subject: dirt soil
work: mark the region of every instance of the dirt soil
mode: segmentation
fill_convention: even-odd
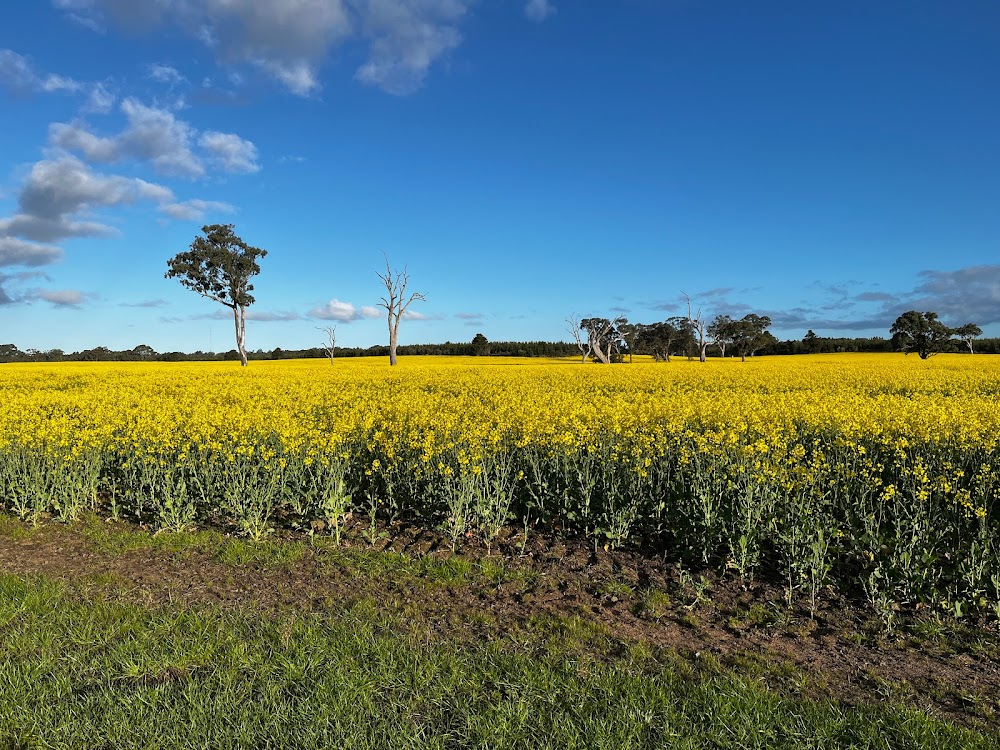
[[[632,552],[597,550],[583,542],[534,534],[525,545],[516,532],[489,551],[472,541],[460,548],[456,557],[473,563],[472,574],[451,583],[384,565],[372,567],[356,561],[384,552],[401,552],[415,559],[428,555],[445,561],[452,556],[450,540],[426,530],[395,524],[373,546],[363,539],[361,524],[350,530],[340,546],[307,544],[299,557],[287,562],[222,562],[218,555],[195,548],[178,552],[144,546],[128,551],[110,551],[83,527],[49,523],[28,532],[0,524],[0,573],[24,576],[42,575],[79,586],[90,597],[108,589],[145,604],[202,605],[259,609],[264,612],[337,612],[369,600],[389,615],[401,614],[429,637],[463,639],[528,633],[547,618],[577,618],[605,640],[597,656],[614,658],[606,645],[644,643],[690,660],[696,668],[745,670],[784,694],[839,700],[849,704],[894,700],[921,707],[963,725],[1000,729],[1000,639],[994,626],[965,625],[916,611],[898,613],[892,632],[862,604],[827,591],[812,614],[803,604],[786,607],[784,589],[778,582],[750,582],[709,572],[685,572],[674,563]],[[103,528],[111,531],[138,532],[138,527],[107,523]],[[503,572],[492,576],[485,572],[494,561]]]

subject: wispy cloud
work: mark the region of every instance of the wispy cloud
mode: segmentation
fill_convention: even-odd
[[[162,299],[155,299],[151,300],[147,300],[138,302],[127,303],[129,302],[120,303],[120,306],[134,308],[159,308],[166,305],[166,301]]]
[[[8,305],[29,300],[32,294],[24,289],[24,283],[30,280],[43,279],[48,280],[47,276],[41,271],[22,271],[13,273],[6,273],[0,272],[0,305]]]
[[[0,83],[12,89],[30,92],[54,93],[59,92],[75,93],[80,91],[84,88],[83,84],[71,78],[55,74],[46,74],[38,72],[31,63],[29,59],[9,49],[2,49],[0,53]]]
[[[246,312],[246,319],[250,321],[265,322],[288,322],[300,320],[302,316],[298,313],[289,311],[277,311],[257,310],[249,307]],[[190,319],[207,319],[229,321],[233,321],[233,315],[231,311],[224,309],[216,309],[214,312],[190,316]],[[172,318],[170,322],[176,322]]]
[[[201,221],[208,213],[233,213],[235,209],[232,205],[224,202],[195,199],[191,199],[183,202],[173,203],[167,203],[160,206],[159,210],[174,219],[186,221]]]
[[[116,99],[104,83],[96,83],[82,82],[67,76],[54,73],[45,73],[38,70],[30,59],[10,49],[1,49],[0,54],[0,86],[23,93],[42,93],[85,94],[89,97],[83,108],[87,111],[108,111]]]
[[[159,64],[152,64],[148,66],[148,77],[153,80],[167,85],[173,87],[187,83],[187,79],[175,68],[171,66]]]
[[[556,13],[556,8],[547,0],[528,0],[524,6],[524,13],[527,18],[535,22],[542,22]]]

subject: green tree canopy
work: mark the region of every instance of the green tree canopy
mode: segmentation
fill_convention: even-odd
[[[168,261],[167,278],[177,278],[182,285],[203,296],[228,307],[233,311],[238,351],[242,366],[248,364],[245,344],[245,309],[256,301],[251,293],[255,287],[249,281],[261,271],[257,259],[267,255],[267,251],[249,245],[233,232],[234,224],[222,225],[208,225],[201,228],[204,235],[195,238],[188,251],[179,253]]]
[[[921,359],[926,359],[935,354],[950,348],[953,331],[939,320],[936,312],[922,312],[911,310],[900,315],[890,329],[894,346],[905,353],[916,352]]]

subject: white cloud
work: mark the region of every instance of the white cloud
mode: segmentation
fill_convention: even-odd
[[[369,60],[358,68],[355,77],[361,81],[397,95],[410,93],[420,87],[432,63],[459,45],[461,37],[455,24],[466,14],[468,0],[426,0],[406,3],[402,0],[370,0],[363,26],[365,36],[371,39]]]
[[[257,147],[251,142],[237,135],[211,131],[201,134],[187,122],[179,119],[170,110],[144,105],[133,98],[126,98],[120,106],[128,121],[127,127],[119,133],[108,137],[96,135],[81,121],[70,123],[52,123],[49,130],[50,144],[61,149],[79,153],[92,162],[113,163],[129,159],[149,161],[157,172],[167,175],[198,178],[207,174],[204,159],[193,151],[195,141],[213,165],[227,173],[252,173],[260,170]]]
[[[308,316],[314,318],[325,320],[332,320],[347,323],[362,319],[379,317],[381,313],[377,307],[371,306],[364,306],[358,310],[351,302],[343,302],[334,298],[324,305],[309,310]]]
[[[209,201],[198,199],[192,199],[187,201],[162,205],[160,211],[177,220],[196,221],[203,219],[206,213],[231,213],[235,210],[233,206],[227,203],[215,201]]]
[[[109,91],[106,85],[102,83],[97,83],[92,85],[86,104],[84,106],[84,112],[105,113],[110,112],[117,100],[116,95]]]
[[[8,218],[0,218],[0,237],[18,237],[39,242],[50,242],[72,237],[113,235],[117,230],[102,223],[82,219],[96,209],[134,203],[139,200],[148,200],[160,203],[174,200],[173,193],[168,188],[139,179],[97,173],[76,157],[64,156],[57,159],[42,160],[34,164],[18,196],[18,213]]]
[[[17,266],[35,267],[54,263],[62,258],[63,253],[60,248],[49,245],[29,242],[13,237],[0,236],[0,267]]]
[[[210,131],[202,134],[199,140],[199,146],[208,153],[214,163],[228,173],[254,173],[260,170],[257,147],[250,141],[242,138],[239,135]]]
[[[303,60],[286,62],[258,59],[253,61],[255,64],[288,88],[291,92],[300,96],[307,96],[319,89],[320,85],[314,66]]]
[[[90,132],[82,124],[52,123],[49,128],[49,140],[51,144],[67,151],[75,151],[82,154],[88,161],[103,162],[113,162],[120,158],[120,147],[115,139],[99,137]]]
[[[50,127],[50,142],[59,148],[80,153],[90,161],[106,163],[118,162],[128,157],[150,161],[156,171],[164,174],[194,178],[204,175],[205,170],[201,160],[192,152],[190,145],[196,132],[188,123],[178,120],[171,111],[146,106],[131,97],[122,102],[121,109],[128,119],[128,127],[115,137],[100,137],[87,130],[83,123],[53,123]]]
[[[541,22],[545,20],[550,16],[556,13],[556,8],[547,0],[528,0],[524,7],[524,12],[527,18],[536,22]]]
[[[128,119],[130,125],[117,139],[122,153],[135,158],[150,160],[158,172],[169,175],[192,177],[201,177],[204,173],[204,166],[190,148],[195,131],[189,124],[178,119],[169,111],[144,105],[131,97],[122,102],[121,108]]]
[[[61,307],[78,307],[84,300],[86,295],[80,291],[67,289],[61,290],[40,290],[34,294],[37,298],[50,303],[54,306]]]

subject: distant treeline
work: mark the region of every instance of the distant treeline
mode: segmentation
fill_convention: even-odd
[[[102,347],[67,353],[59,349],[43,351],[33,349],[21,350],[13,344],[2,344],[0,348],[0,363],[19,362],[94,361],[239,361],[239,355],[236,349],[224,352],[158,352],[145,344],[130,350],[117,351]],[[533,341],[525,342],[458,343],[399,345],[398,355],[530,357],[580,357],[580,352],[575,343]],[[756,356],[848,352],[894,352],[891,338],[837,338],[817,337],[808,341],[798,340],[776,341],[758,352]],[[259,360],[326,358],[328,354],[322,347],[304,349],[281,349],[248,351],[248,359]],[[366,348],[354,347],[336,347],[335,358],[360,357],[388,357],[388,346],[378,345]],[[982,338],[975,341],[975,353],[1000,354],[1000,338]],[[712,356],[720,356],[717,348],[710,344],[707,352]],[[967,351],[965,345],[955,347],[956,352]]]
[[[239,361],[239,353],[235,349],[224,352],[158,352],[147,345],[140,345],[130,350],[117,351],[102,347],[67,353],[59,349],[43,351],[32,349],[22,351],[12,344],[2,344],[0,348],[0,362],[113,361]],[[552,357],[579,356],[575,343],[534,341],[530,342],[490,342],[485,346],[469,342],[459,343],[400,345],[397,352],[401,356],[435,355],[445,356]],[[247,352],[249,360],[265,360],[327,358],[327,351],[320,347],[301,349],[283,349],[279,347],[269,351],[260,350]],[[335,358],[358,357],[388,357],[390,348],[384,344],[366,348],[354,347],[336,347]]]

